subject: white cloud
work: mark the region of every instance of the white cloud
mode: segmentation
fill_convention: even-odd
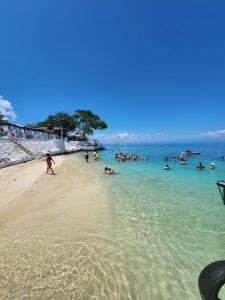
[[[162,138],[166,138],[165,134],[161,132],[153,133],[154,134],[149,133],[141,134],[135,133],[131,133],[124,131],[125,132],[121,132],[109,134],[102,134],[102,133],[94,135],[94,138],[99,139],[101,142],[106,143],[146,143],[157,142],[162,141]]]
[[[127,132],[120,132],[122,133],[118,133],[117,136],[122,139],[130,139],[131,135]]]
[[[17,116],[10,101],[5,99],[1,96],[0,97],[0,111],[3,115],[5,119],[11,119],[12,121],[16,120]]]
[[[212,138],[217,138],[218,140],[225,137],[225,130],[219,130],[215,131],[211,131],[203,133],[188,134],[180,135],[170,134],[166,134],[162,132],[148,133],[132,133],[127,131],[117,132],[119,133],[106,134],[102,133],[94,135],[94,138],[99,139],[102,143],[111,144],[137,144],[159,143],[164,142],[162,143],[175,142],[196,142],[207,141]]]
[[[201,134],[208,137],[216,137],[214,138],[218,137],[222,137],[225,136],[225,129],[221,130],[212,131],[206,132]]]

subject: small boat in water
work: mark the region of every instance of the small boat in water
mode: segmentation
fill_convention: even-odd
[[[181,157],[184,156],[199,155],[200,155],[200,152],[194,151],[192,151],[188,149],[187,150],[181,153]]]

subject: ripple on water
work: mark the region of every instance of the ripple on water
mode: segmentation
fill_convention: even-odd
[[[157,161],[155,165],[150,161],[149,165],[145,164],[115,165],[122,175],[111,177],[102,177],[110,196],[106,210],[107,220],[103,219],[95,223],[86,223],[81,226],[69,211],[58,213],[57,217],[50,219],[47,225],[42,224],[40,215],[34,215],[31,220],[24,217],[17,224],[6,227],[0,236],[0,299],[134,299],[143,299],[164,300],[176,299],[195,300],[199,299],[197,280],[200,271],[208,262],[225,258],[225,242],[224,235],[225,231],[224,212],[213,188],[215,178],[213,173],[209,180],[206,173],[191,173],[190,169],[181,169],[174,163],[173,167],[175,171],[170,173],[166,178],[161,168],[161,162]],[[102,174],[102,164],[99,169]]]

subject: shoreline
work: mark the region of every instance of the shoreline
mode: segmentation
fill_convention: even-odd
[[[106,238],[102,231],[103,225],[107,226],[107,232],[111,230],[108,206],[109,204],[104,187],[92,166],[83,162],[80,157],[73,155],[64,157],[62,161],[58,161],[56,170],[57,176],[44,175],[45,167],[44,162],[32,162],[25,165],[20,165],[6,169],[0,170],[1,196],[3,191],[2,176],[7,174],[4,186],[4,196],[0,201],[0,278],[0,286],[1,294],[4,299],[20,299],[26,295],[30,298],[55,299],[67,299],[72,296],[78,300],[90,296],[90,289],[96,289],[92,282],[100,271],[97,267],[101,260],[99,256],[102,248],[98,241]],[[101,292],[101,282],[97,283],[98,289],[92,291],[96,296]],[[86,274],[90,267],[90,282]],[[26,178],[30,181],[22,185]],[[65,275],[67,277],[65,286],[64,281]],[[15,191],[20,189],[20,194]]]

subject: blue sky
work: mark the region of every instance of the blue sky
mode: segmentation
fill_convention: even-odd
[[[0,0],[0,95],[2,96],[0,109],[10,114],[14,110],[17,116],[16,122],[20,124],[33,123],[43,119],[49,114],[60,111],[72,113],[75,108],[91,109],[102,117],[110,126],[101,138],[114,141],[154,141],[184,139],[212,138],[225,139],[225,133],[225,19],[225,1],[194,0],[182,1],[174,0],[140,1],[70,0],[19,0]],[[7,105],[5,99],[10,101]]]

